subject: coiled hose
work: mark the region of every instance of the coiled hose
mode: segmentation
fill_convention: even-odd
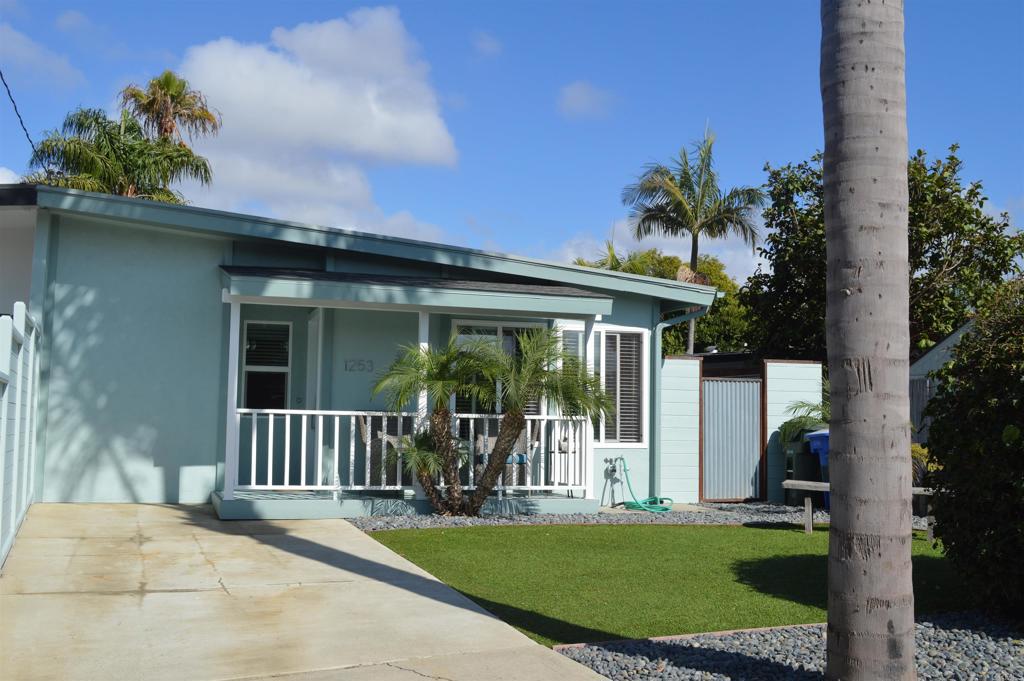
[[[624,457],[620,456],[613,460],[613,462],[621,461],[626,483],[633,502],[626,501],[615,505],[620,505],[629,510],[659,513],[667,512],[671,511],[672,498],[663,497],[650,497],[639,500],[633,490],[630,479],[628,466]],[[670,506],[663,505],[666,501]]]

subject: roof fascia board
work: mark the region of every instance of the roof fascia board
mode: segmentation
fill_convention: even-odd
[[[613,299],[605,297],[590,298],[487,291],[457,290],[417,286],[370,284],[363,283],[231,275],[225,273],[222,279],[230,295],[249,299],[268,298],[307,301],[339,301],[362,306],[472,310],[490,310],[506,313],[528,313],[532,315],[581,317],[611,314]]]
[[[553,263],[453,246],[316,226],[200,208],[157,203],[109,195],[101,195],[39,185],[37,197],[38,207],[59,211],[101,216],[112,219],[140,222],[198,232],[228,234],[235,236],[271,239],[313,246],[366,253],[431,263],[560,282],[565,284],[640,295],[695,305],[711,305],[717,292],[714,288],[557,263]]]

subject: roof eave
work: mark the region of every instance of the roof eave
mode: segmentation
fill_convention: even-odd
[[[712,287],[594,269],[460,247],[342,229],[324,227],[196,207],[165,204],[137,199],[38,185],[36,200],[39,207],[56,211],[104,217],[110,219],[139,222],[191,231],[276,240],[317,247],[345,250],[554,281],[570,285],[644,296],[677,303],[710,306],[715,299],[716,289]]]

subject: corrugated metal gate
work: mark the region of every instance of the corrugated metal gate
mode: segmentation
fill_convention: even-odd
[[[760,497],[760,474],[762,419],[761,399],[763,382],[759,379],[737,378],[716,378],[702,380],[703,398],[703,499],[708,500],[740,500]]]

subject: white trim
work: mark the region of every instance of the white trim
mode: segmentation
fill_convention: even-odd
[[[225,446],[224,499],[230,500],[234,498],[234,490],[238,481],[239,435],[239,418],[236,412],[238,405],[238,392],[239,352],[240,336],[239,332],[240,304],[236,302],[229,302],[229,310],[227,386],[225,428]]]
[[[248,319],[244,321],[240,343],[243,343],[242,364],[242,384],[241,401],[244,405],[249,371],[261,373],[286,373],[286,408],[291,406],[292,402],[291,389],[291,380],[293,341],[293,325],[291,321]],[[246,364],[248,330],[249,324],[282,325],[287,325],[289,334],[288,339],[288,362],[287,367],[255,365]],[[233,307],[239,303],[232,303]]]

